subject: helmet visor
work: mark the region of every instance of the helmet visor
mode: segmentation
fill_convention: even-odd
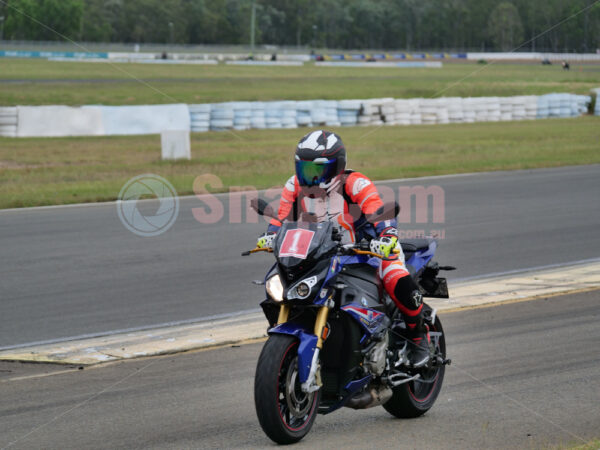
[[[321,162],[297,160],[295,164],[296,166],[296,174],[300,185],[307,186],[314,186],[328,182],[337,175],[336,171],[337,165],[337,159],[333,159]]]

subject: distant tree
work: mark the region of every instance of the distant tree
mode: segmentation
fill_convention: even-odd
[[[81,21],[84,5],[82,0],[11,0],[5,11],[6,15],[4,34],[5,38],[10,39],[35,40],[63,40],[63,36],[73,39],[79,39]]]
[[[56,40],[63,39],[51,29],[71,39],[89,41],[210,44],[250,44],[250,22],[252,3],[256,4],[256,44],[349,49],[374,48],[408,50],[448,50],[465,51],[477,49],[509,50],[527,42],[523,50],[580,51],[594,51],[600,44],[600,4],[594,0],[272,0],[1,0],[0,16],[4,16],[4,39]],[[558,27],[553,26],[573,16]]]
[[[81,40],[91,42],[107,42],[112,40],[113,34],[113,25],[110,21],[110,17],[109,13],[110,7],[110,3],[103,0],[85,0],[85,6],[81,22],[80,37]]]
[[[519,13],[515,5],[509,2],[502,2],[494,8],[489,18],[488,25],[488,32],[490,37],[496,48],[504,51],[508,51],[513,49],[523,42],[523,27]]]

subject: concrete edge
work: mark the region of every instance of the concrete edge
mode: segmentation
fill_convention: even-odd
[[[247,315],[195,324],[181,325],[93,338],[28,347],[0,352],[0,360],[88,366],[117,361],[217,348],[259,341],[267,336],[267,321],[259,312]],[[428,299],[428,303],[442,313],[453,313],[471,309],[513,303],[566,294],[600,289],[600,262],[584,264],[466,282],[450,286],[451,299]]]

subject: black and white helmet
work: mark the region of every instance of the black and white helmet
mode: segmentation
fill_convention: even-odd
[[[296,175],[301,186],[326,186],[337,176],[344,172],[346,165],[346,151],[340,136],[334,133],[322,130],[309,133],[300,140],[295,153],[295,161]]]

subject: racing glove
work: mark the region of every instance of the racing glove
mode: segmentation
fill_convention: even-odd
[[[274,241],[277,234],[278,233],[272,232],[266,232],[259,236],[259,237],[257,241],[257,248],[268,248],[272,249],[273,247]]]
[[[389,258],[390,256],[394,254],[394,250],[399,247],[398,240],[398,233],[395,227],[388,227],[382,231],[380,235],[375,239],[371,240],[370,244],[370,248],[371,252],[378,254],[385,258]]]

